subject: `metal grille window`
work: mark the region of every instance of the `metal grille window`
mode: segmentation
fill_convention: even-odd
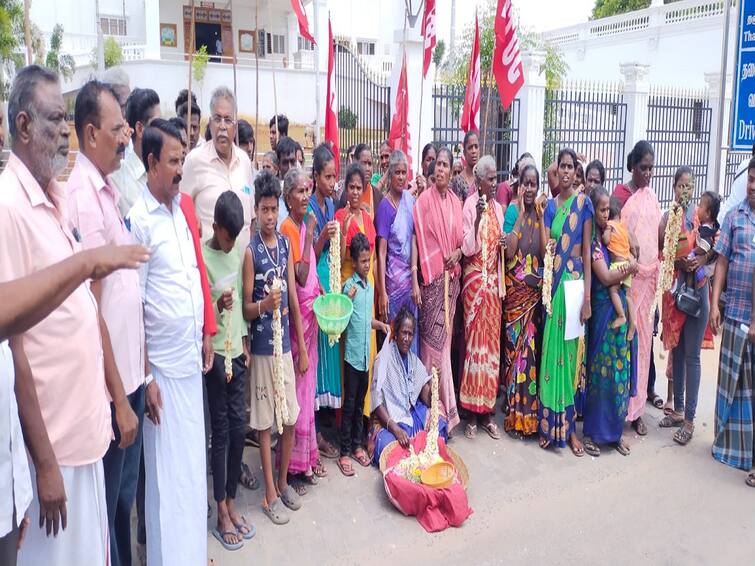
[[[284,35],[274,34],[267,33],[267,50],[268,54],[285,54],[285,39]]]
[[[314,44],[305,38],[298,36],[297,39],[298,51],[314,51]]]
[[[100,19],[100,23],[103,34],[108,35],[123,36],[127,35],[127,30],[126,19],[122,17],[112,16],[102,16]]]
[[[364,40],[357,40],[357,50],[358,54],[363,55],[375,55],[375,50],[376,46],[374,41]]]

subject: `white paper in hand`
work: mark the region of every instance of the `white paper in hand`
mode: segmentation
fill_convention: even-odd
[[[564,287],[566,314],[565,332],[564,339],[568,341],[585,335],[585,327],[580,320],[581,311],[584,299],[584,280],[578,280],[564,281]]]
[[[214,285],[212,286],[212,290],[218,292],[222,292],[234,286],[234,283],[236,283],[238,277],[238,273],[239,272],[235,271],[230,273],[216,281]]]

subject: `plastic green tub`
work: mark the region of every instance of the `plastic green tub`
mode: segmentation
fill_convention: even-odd
[[[327,293],[329,294],[319,296],[315,301],[313,307],[320,329],[326,334],[333,337],[338,337],[345,331],[353,311],[353,303],[346,295],[338,293]]]

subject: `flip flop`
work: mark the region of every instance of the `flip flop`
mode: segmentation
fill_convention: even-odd
[[[584,452],[593,457],[599,457],[601,453],[599,446],[589,437],[584,437],[583,442],[583,446]]]
[[[615,444],[615,450],[624,456],[629,456],[630,454],[630,449],[628,445],[624,443],[623,439],[619,439],[621,440],[619,442]]]
[[[308,491],[302,480],[300,480],[298,476],[291,476],[289,473],[289,478],[288,480],[289,484],[300,497],[306,495]]]
[[[313,472],[309,474],[303,473],[301,481],[304,483],[314,486],[318,485],[319,481],[317,475],[312,471]]]
[[[290,519],[287,513],[280,497],[269,504],[265,501],[263,501],[262,510],[265,515],[276,525],[284,525],[288,523]]]
[[[349,458],[345,456],[343,456],[336,461],[338,467],[344,476],[349,477],[354,476],[355,472],[351,466],[351,462]]]
[[[693,425],[691,430],[682,425],[673,435],[673,440],[677,443],[683,446],[689,443],[693,437],[694,429]]]
[[[569,442],[569,445],[571,450],[575,456],[580,458],[584,456],[586,452],[584,446],[580,446],[579,448],[575,448],[571,442]]]
[[[746,485],[752,488],[755,488],[755,473],[749,473],[745,481]]]
[[[318,450],[320,454],[324,457],[328,459],[337,459],[340,455],[340,451],[332,444],[328,441],[323,438],[322,442],[318,444]]]
[[[286,507],[293,511],[298,511],[301,507],[301,499],[292,486],[288,485],[280,494],[280,499]]]
[[[351,457],[358,463],[363,467],[370,467],[370,460],[363,448],[360,447],[352,453]]]
[[[256,534],[256,529],[254,525],[247,522],[243,515],[240,517],[242,522],[238,523],[234,522],[234,526],[236,527],[239,536],[246,540],[251,540]],[[240,529],[244,528],[248,531],[244,534]]]
[[[239,484],[247,489],[251,490],[255,490],[259,488],[259,482],[253,474],[247,464],[242,462],[241,467],[241,472],[239,478]]]
[[[491,438],[495,440],[500,440],[501,435],[496,424],[491,421],[484,425],[480,425],[483,430],[488,433]]]
[[[662,428],[672,428],[677,427],[684,423],[684,415],[676,415],[675,413],[671,413],[666,415],[659,421],[658,426]]]
[[[321,460],[318,458],[315,468],[313,468],[313,474],[319,478],[323,478],[328,476],[327,470]]]
[[[465,427],[464,433],[465,437],[469,439],[473,439],[476,437],[477,429],[477,425],[475,424],[467,423]]]
[[[652,397],[653,398],[648,398],[648,402],[649,402],[657,409],[662,409],[664,404],[663,400],[659,395],[654,393]]]
[[[643,436],[647,435],[648,432],[647,427],[643,420],[639,416],[636,420],[631,423],[632,428],[636,431],[638,435]]]
[[[241,536],[235,531],[227,531],[220,533],[216,527],[211,530],[212,534],[225,549],[229,551],[233,551],[238,550],[243,547],[243,542],[240,541],[234,544],[226,542],[223,537],[228,535]]]

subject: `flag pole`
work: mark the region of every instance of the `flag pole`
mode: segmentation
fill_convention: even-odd
[[[232,62],[233,80],[233,92],[236,109],[236,118],[238,121],[238,107],[237,84],[237,60],[233,33],[231,33]],[[236,126],[235,133],[235,142],[238,147],[239,144],[239,128]],[[228,0],[228,7],[232,21],[233,21],[232,4],[232,0]]]
[[[492,64],[492,59],[491,61],[491,66],[488,73],[487,77],[487,81],[488,87],[486,104],[485,113],[485,118],[483,123],[482,136],[482,143],[480,152],[482,155],[485,150],[486,140],[487,135],[489,118],[490,106],[492,95],[492,85],[493,81]]]
[[[189,51],[189,75],[188,79],[187,114],[187,122],[186,127],[187,135],[187,139],[190,140],[191,132],[192,96],[192,79],[193,61],[195,37],[195,1],[191,0],[190,40]],[[198,136],[201,134],[198,130]]]
[[[423,111],[424,89],[425,84],[424,63],[425,44],[427,40],[426,17],[423,11],[423,31],[422,35],[423,39],[422,52],[422,63],[420,66],[421,81],[420,82],[421,86],[420,91],[421,92],[420,99],[417,142],[417,163],[419,167],[419,171],[422,172],[421,153],[422,149],[422,145],[420,137],[422,134],[422,121]],[[422,10],[422,3],[419,9]]]
[[[255,51],[255,133],[255,138],[259,140],[259,47],[260,49],[259,40],[258,12],[259,0],[255,0],[255,39],[254,43]],[[258,142],[254,143],[256,148]]]
[[[271,61],[272,79],[273,86],[274,104],[274,108],[276,128],[276,144],[280,140],[279,121],[277,107],[277,89],[276,84],[275,63]],[[272,30],[272,13],[271,8],[272,2],[268,2],[268,16],[269,24]],[[265,44],[266,38],[263,38],[263,49],[265,48]]]

